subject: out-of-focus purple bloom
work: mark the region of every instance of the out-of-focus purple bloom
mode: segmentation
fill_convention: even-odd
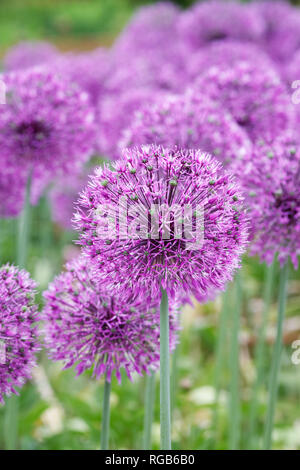
[[[76,172],[91,155],[95,142],[95,130],[94,115],[85,92],[43,67],[35,67],[24,71],[12,72],[1,77],[7,88],[7,102],[0,110],[0,162],[1,168],[10,168],[22,175],[27,175],[32,171],[33,185],[41,186],[41,182],[47,183],[57,176]]]
[[[144,6],[138,10],[115,42],[115,46],[120,52],[129,53],[140,51],[145,51],[150,49],[158,51],[162,49],[171,49],[175,48],[174,39],[176,36],[176,25],[181,13],[178,7],[169,2],[159,2],[153,5]]]
[[[53,64],[54,70],[67,77],[69,81],[78,84],[82,90],[86,91],[90,97],[91,102],[95,107],[104,89],[104,83],[107,73],[110,61],[108,51],[103,48],[98,48],[94,50],[77,54],[71,53],[60,55]]]
[[[281,63],[288,62],[293,54],[300,46],[300,13],[298,8],[292,6],[289,2],[277,0],[267,1],[258,1],[251,6],[258,16],[262,18],[265,24],[264,33],[261,39],[260,44],[273,59]]]
[[[250,249],[253,254],[257,254],[261,259],[269,264],[273,261],[275,255],[278,254],[278,259],[282,265],[290,257],[296,269],[299,263],[297,258],[300,253],[300,156],[295,139],[288,135],[274,140],[270,143],[262,142],[256,148],[253,154],[247,155],[245,159],[234,163],[232,170],[238,174],[244,193],[249,210],[253,238]]]
[[[139,87],[150,88],[180,92],[186,87],[186,73],[185,69],[186,63],[186,55],[185,50],[178,46],[176,50],[166,59],[165,55],[159,50],[153,50],[140,54],[125,55],[117,50],[112,51],[111,69],[105,82],[105,88],[110,93],[114,92],[118,93]]]
[[[198,150],[187,150],[169,149],[158,146],[145,146],[124,151],[123,159],[113,163],[113,169],[106,167],[97,169],[88,186],[82,194],[79,203],[86,209],[75,214],[74,222],[80,233],[80,243],[86,256],[94,263],[95,273],[99,278],[99,282],[103,282],[127,286],[136,290],[147,289],[155,295],[161,285],[166,288],[171,296],[177,291],[183,290],[188,295],[193,294],[201,301],[214,290],[222,289],[239,265],[239,257],[245,248],[247,237],[247,224],[243,208],[243,199],[232,177],[223,171],[220,164],[210,156]],[[121,215],[117,222],[117,229],[115,234],[108,228],[105,222],[115,218],[120,209]]]
[[[124,295],[111,293],[103,286],[96,285],[88,260],[83,256],[67,264],[67,271],[57,277],[44,295],[46,302],[42,316],[44,321],[45,341],[52,360],[63,360],[67,369],[76,364],[77,373],[80,374],[88,369],[93,369],[93,374],[97,379],[104,373],[110,382],[113,372],[120,383],[121,379],[121,372],[123,368],[130,379],[133,373],[148,373],[158,368],[159,362],[159,297],[153,298],[149,295],[137,297],[128,292]],[[174,349],[177,341],[176,330],[178,330],[177,311],[174,307],[170,312],[170,350]]]
[[[246,153],[251,152],[251,143],[246,133],[236,123],[227,110],[220,107],[215,103],[206,99],[201,92],[188,89],[184,95],[168,95],[159,97],[151,106],[147,105],[141,107],[136,113],[131,125],[124,131],[123,136],[119,143],[119,155],[123,148],[146,144],[156,144],[172,147],[176,145],[180,148],[200,148],[218,158],[223,164],[228,164],[235,158],[240,158]]]
[[[118,94],[112,93],[108,94],[99,102],[98,113],[98,135],[97,146],[101,155],[107,156],[113,159],[119,158],[120,153],[118,147],[118,143],[125,128],[129,126],[135,115],[137,110],[142,106],[144,108],[155,102],[158,96],[162,95],[162,92],[156,90],[151,88],[145,88],[140,88],[134,89]]]
[[[263,69],[249,62],[239,62],[230,67],[226,65],[221,65],[212,67],[205,72],[195,81],[195,89],[200,91],[205,90],[207,96],[218,102],[224,109],[228,109],[237,122],[248,134],[253,141],[263,138],[269,140],[276,137],[281,133],[293,127],[295,118],[293,105],[285,86],[281,81],[279,76],[274,69]]]
[[[111,52],[110,72],[105,84],[108,91],[118,93],[139,87],[158,88],[165,90],[182,91],[186,84],[186,76],[185,71],[187,52],[187,46],[180,41],[176,31],[176,25],[179,15],[179,9],[170,3],[160,3],[141,8],[133,18],[112,47]]]
[[[31,372],[36,363],[35,353],[40,349],[36,339],[37,331],[34,324],[37,320],[37,308],[34,303],[35,291],[36,285],[27,272],[10,265],[5,265],[0,268],[0,381],[0,402],[4,402],[4,396],[17,392],[15,387],[22,387],[27,380],[31,378]]]
[[[189,80],[192,81],[207,71],[210,67],[222,64],[229,68],[233,66],[238,62],[249,62],[257,67],[262,67],[271,69],[275,67],[275,65],[266,53],[257,45],[253,43],[234,40],[225,40],[223,41],[215,42],[211,43],[207,46],[202,48],[196,52],[190,54],[187,58],[187,75]],[[206,93],[204,89],[202,93]]]
[[[178,31],[183,40],[189,45],[192,50],[196,50],[214,41],[219,41],[227,39],[233,39],[247,41],[258,40],[262,35],[264,28],[264,23],[261,17],[250,7],[235,1],[230,1],[213,0],[199,3],[198,3],[183,13],[178,23]]]
[[[25,181],[25,177],[9,168],[2,168],[0,174],[0,219],[5,218],[16,217],[21,211],[24,203],[25,189],[26,182]]]
[[[10,49],[6,54],[3,61],[5,71],[14,71],[31,67],[49,62],[53,60],[57,57],[59,53],[57,49],[51,44],[43,41],[37,41],[33,42],[29,41],[25,41],[19,43]]]
[[[88,180],[88,173],[86,169],[80,173],[64,177],[56,181],[54,185],[49,192],[49,198],[51,205],[52,219],[62,227],[68,230],[72,230],[72,225],[71,221],[73,216],[75,205],[78,199],[78,194],[82,191]],[[88,170],[91,174],[92,169]]]

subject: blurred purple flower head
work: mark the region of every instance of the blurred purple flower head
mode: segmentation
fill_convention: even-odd
[[[180,91],[186,86],[186,77],[185,68],[188,49],[184,43],[180,41],[176,31],[176,25],[179,15],[179,10],[170,3],[160,3],[144,7],[140,9],[129,24],[124,30],[114,44],[111,50],[110,72],[105,83],[107,91],[118,93],[139,87],[158,88],[165,90]]]
[[[239,62],[231,66],[223,65],[213,66],[204,73],[195,82],[195,89],[200,91],[204,90],[210,98],[218,102],[221,107],[230,111],[236,121],[248,134],[253,141],[263,138],[269,140],[276,137],[294,126],[295,122],[294,108],[285,86],[281,81],[279,76],[274,69],[259,68],[256,64],[248,62]]]
[[[12,168],[16,172],[26,176],[32,171],[33,185],[40,187],[42,182],[46,184],[57,176],[77,171],[91,155],[94,146],[95,134],[94,114],[89,104],[87,95],[78,88],[53,73],[49,69],[41,67],[24,70],[3,75],[2,79],[7,86],[7,104],[0,109],[0,162],[1,168]]]
[[[298,263],[298,256],[300,252],[300,156],[297,142],[289,134],[278,139],[274,139],[271,143],[261,142],[257,145],[253,154],[248,154],[244,160],[236,161],[232,169],[240,177],[240,181],[249,211],[249,217],[251,221],[251,229],[253,238],[250,250],[252,254],[256,254],[270,265],[277,253],[281,264],[285,263],[290,256],[296,270]]]
[[[236,184],[230,175],[223,172],[220,164],[210,156],[198,150],[187,150],[169,149],[154,145],[125,150],[123,159],[113,163],[112,169],[106,167],[97,169],[79,201],[86,211],[78,210],[73,221],[80,232],[80,242],[84,253],[94,264],[99,283],[115,284],[139,290],[147,289],[156,295],[162,285],[172,297],[176,291],[183,291],[188,295],[194,294],[201,302],[213,291],[223,288],[225,283],[232,278],[234,271],[239,265],[239,257],[245,248],[247,239],[247,223],[243,208],[243,201]],[[113,224],[107,228],[105,221],[110,222],[117,214],[121,214],[116,220],[116,234],[111,230]],[[108,211],[101,214],[103,207]]]
[[[19,43],[7,51],[3,61],[5,71],[14,71],[27,68],[46,63],[51,61],[57,57],[59,53],[57,49],[51,44],[46,42],[40,41],[25,41]]]
[[[177,92],[182,91],[186,85],[186,56],[185,49],[178,46],[176,50],[170,53],[167,58],[161,50],[151,50],[146,53],[127,54],[121,53],[118,49],[112,51],[111,64],[111,69],[105,82],[105,89],[110,93],[118,93],[138,88],[138,87],[159,89],[168,91],[169,90]]]
[[[193,53],[190,53],[187,59],[187,75],[189,80],[192,81],[204,73],[213,66],[223,65],[229,68],[236,65],[239,62],[249,62],[256,67],[273,69],[275,65],[269,57],[257,44],[235,40],[225,40],[223,41],[213,42]]]
[[[137,110],[141,107],[147,107],[157,99],[157,97],[163,94],[161,91],[150,88],[141,88],[129,90],[119,94],[113,93],[108,94],[99,102],[98,113],[98,137],[97,144],[100,154],[115,159],[119,158],[120,153],[118,147],[118,143],[125,128],[129,126],[135,115]]]
[[[108,51],[103,48],[98,48],[94,50],[77,54],[71,53],[60,55],[53,64],[55,71],[65,76],[72,83],[78,84],[82,90],[86,91],[89,95],[91,104],[96,107],[99,99],[104,90],[104,83],[106,78],[110,60]]]
[[[225,2],[220,0],[213,0],[204,2],[197,3],[182,14],[178,24],[178,30],[181,37],[190,47],[193,51],[214,41],[222,41],[226,39],[233,39],[247,41],[252,40],[256,41],[261,37],[264,27],[264,23],[261,17],[250,7],[239,2],[229,0]]]
[[[34,303],[36,283],[32,281],[27,272],[10,265],[5,265],[0,268],[0,345],[1,349],[0,366],[0,402],[3,403],[5,395],[9,395],[17,392],[15,387],[21,387],[31,376],[32,369],[36,364],[36,352],[40,349],[36,339],[37,331],[34,324],[37,320],[37,308]]]
[[[264,32],[260,41],[260,44],[272,58],[280,63],[284,63],[290,60],[290,58],[295,51],[300,47],[300,14],[299,9],[291,5],[286,1],[275,0],[270,1],[266,0],[264,1],[258,1],[252,5],[252,7],[257,16],[262,18],[265,24]]]
[[[147,103],[137,111],[131,123],[124,132],[119,144],[119,155],[123,148],[147,144],[156,144],[173,147],[175,145],[181,148],[198,148],[210,153],[217,158],[224,164],[229,164],[234,158],[238,158],[251,151],[251,143],[246,133],[236,123],[229,113],[207,98],[198,90],[189,89],[182,95],[161,95],[150,107]]]
[[[25,191],[24,191],[26,183],[25,179],[20,173],[16,172],[9,168],[2,168],[0,174],[0,218],[9,218],[18,216],[22,209],[24,201]]]
[[[180,10],[173,4],[169,2],[159,2],[154,5],[143,6],[137,11],[116,41],[115,46],[120,52],[135,53],[137,50],[162,49],[174,48],[174,37],[176,37],[176,25],[180,15]]]
[[[121,372],[123,368],[130,379],[133,373],[149,373],[159,367],[159,297],[151,298],[149,294],[145,296],[135,296],[127,291],[125,296],[108,291],[104,286],[96,285],[88,260],[83,256],[67,264],[67,270],[56,278],[44,294],[46,303],[42,315],[44,321],[45,343],[53,360],[63,360],[67,369],[76,364],[77,373],[80,374],[88,369],[93,369],[93,375],[98,379],[104,373],[109,380],[114,372],[119,382],[121,381]],[[174,305],[170,312],[170,350],[174,350],[177,340],[176,332],[178,328],[177,311],[178,306]]]

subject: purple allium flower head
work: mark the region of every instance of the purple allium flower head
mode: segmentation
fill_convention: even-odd
[[[88,179],[88,173],[85,168],[81,173],[67,176],[56,181],[54,185],[49,192],[49,198],[51,205],[52,219],[62,227],[70,231],[73,227],[71,222],[73,216],[75,205],[78,198],[78,194],[82,191],[86,184]],[[93,172],[90,168],[88,172]]]
[[[97,378],[106,373],[109,381],[114,371],[119,382],[121,381],[121,370],[124,368],[130,379],[133,372],[148,373],[159,366],[159,298],[139,297],[127,292],[125,296],[110,292],[106,288],[95,283],[90,265],[86,258],[80,257],[67,264],[67,271],[57,277],[44,295],[46,302],[42,316],[45,323],[44,328],[46,345],[53,360],[63,360],[66,368],[72,367],[76,363],[77,374],[81,374],[85,370],[93,368],[93,375]],[[174,350],[177,340],[176,330],[178,330],[177,305],[170,313],[170,350]]]
[[[40,349],[36,338],[37,332],[34,324],[37,320],[37,308],[34,304],[35,291],[36,285],[27,272],[10,265],[5,265],[0,268],[0,340],[1,344],[0,369],[0,402],[3,402],[4,396],[13,393],[17,393],[15,387],[21,387],[31,376],[32,369],[36,364],[35,354]]]
[[[41,41],[32,42],[28,41],[24,41],[19,43],[10,49],[7,53],[4,58],[4,69],[7,71],[14,71],[31,67],[43,64],[47,62],[51,61],[57,57],[59,53],[55,47],[49,43]]]
[[[161,91],[150,88],[141,88],[129,90],[119,94],[111,93],[106,95],[99,101],[98,116],[99,120],[98,124],[99,128],[97,141],[100,154],[114,159],[119,158],[118,142],[121,138],[122,132],[125,128],[129,126],[134,117],[137,110],[141,107],[147,107],[156,100],[158,96],[162,95]]]
[[[181,36],[189,45],[193,51],[214,41],[218,41],[228,39],[247,40],[258,40],[261,36],[263,32],[264,24],[260,16],[255,13],[251,8],[238,2],[232,1],[211,0],[209,1],[198,3],[182,14],[178,24],[178,29]]]
[[[286,131],[294,126],[294,108],[285,86],[281,81],[279,76],[274,69],[266,69],[258,67],[254,64],[247,62],[239,62],[232,66],[222,65],[212,67],[205,72],[195,83],[195,89],[200,91],[205,90],[208,96],[221,104],[224,108],[229,110],[239,125],[245,129],[252,140],[263,138],[269,140]]]
[[[271,141],[273,143],[260,142],[252,155],[248,155],[244,160],[236,161],[233,166],[232,171],[239,175],[241,184],[249,210],[253,238],[250,249],[252,254],[256,254],[270,265],[273,260],[276,253],[282,265],[290,257],[296,269],[298,265],[297,257],[300,253],[300,156],[297,144],[292,136],[288,135]]]
[[[169,149],[154,145],[125,150],[122,160],[113,163],[112,169],[106,167],[97,169],[79,201],[86,211],[79,210],[74,219],[75,224],[80,233],[80,242],[84,253],[93,263],[100,282],[123,285],[138,290],[148,289],[155,295],[161,285],[168,290],[170,296],[181,289],[188,295],[193,294],[201,301],[213,290],[222,289],[227,281],[231,279],[234,271],[239,265],[239,258],[245,247],[247,238],[247,223],[243,209],[243,201],[236,184],[230,175],[223,172],[220,164],[210,156],[198,150]],[[112,231],[117,210],[120,215],[117,219],[116,232]]]
[[[87,94],[82,91],[44,67],[37,67],[23,71],[13,72],[3,75],[2,78],[7,88],[7,104],[1,107],[0,120],[0,158],[1,166],[13,168],[20,173],[27,174],[32,170],[33,184],[40,185],[40,181],[48,181],[59,175],[76,171],[90,156],[94,145],[95,133],[93,112],[88,102]]]
[[[252,145],[246,133],[236,123],[229,113],[213,102],[208,100],[201,92],[189,89],[182,95],[168,95],[159,97],[151,106],[142,106],[136,114],[131,124],[124,132],[119,144],[119,154],[123,148],[146,144],[157,144],[165,146],[172,146],[176,145],[181,148],[200,148],[216,157],[225,164],[231,163],[232,159],[241,157],[246,153],[251,152]]]
[[[253,43],[234,40],[226,40],[218,42],[214,42],[189,55],[187,59],[187,75],[190,81],[194,80],[199,76],[206,72],[212,66],[223,64],[229,68],[233,66],[238,62],[249,62],[256,66],[273,69],[275,65],[266,53],[263,52],[259,46]]]
[[[260,44],[273,59],[281,63],[288,62],[293,54],[300,46],[300,13],[298,8],[291,6],[289,2],[277,0],[267,1],[258,1],[254,4],[252,6],[257,15],[261,17],[265,23],[264,32],[261,39]]]

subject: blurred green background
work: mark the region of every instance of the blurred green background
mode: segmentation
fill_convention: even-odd
[[[228,402],[231,376],[230,357],[232,317],[236,300],[234,286],[230,286],[228,315],[219,364],[219,371],[216,376],[216,351],[222,305],[221,297],[213,303],[186,308],[182,316],[182,330],[178,361],[178,374],[175,381],[177,392],[174,404],[173,429],[173,445],[175,449],[229,449],[228,425],[231,419]],[[100,426],[103,383],[92,380],[88,373],[76,379],[73,370],[61,371],[61,365],[48,361],[46,354],[42,352],[39,367],[35,370],[33,381],[22,389],[20,401],[20,448],[25,449],[92,449],[100,447]],[[8,47],[23,39],[43,39],[53,42],[62,50],[87,50],[100,45],[110,45],[136,8],[148,2],[129,0],[0,0],[0,54],[4,54]],[[291,363],[292,342],[300,337],[300,274],[292,271],[288,294],[287,318],[284,330],[284,351],[281,372],[274,444],[275,448],[300,449],[300,416],[299,411],[300,389],[300,367]],[[242,271],[243,289],[242,313],[239,340],[239,395],[240,401],[239,418],[242,432],[240,443],[241,448],[248,448],[249,416],[249,405],[255,379],[254,348],[261,323],[264,268],[256,259],[245,257]],[[45,199],[33,210],[30,249],[28,267],[32,275],[39,283],[41,292],[61,269],[64,262],[76,248],[71,244],[76,234],[63,232],[50,222],[49,208]],[[132,384],[125,377],[121,387],[113,380],[111,420],[111,448],[126,449],[138,448],[142,446],[144,378],[137,378]],[[275,332],[278,278],[272,297],[264,363],[265,379],[259,398],[259,418],[257,438],[261,441],[266,409],[266,384]],[[1,250],[5,261],[14,261],[16,220],[1,221]],[[153,447],[159,448],[159,392],[157,383],[157,395],[153,433]],[[215,406],[215,383],[220,384],[219,407]],[[0,407],[0,429],[3,429],[3,407]],[[186,6],[193,2],[185,0],[176,3]],[[3,448],[3,436],[0,432],[0,448]]]

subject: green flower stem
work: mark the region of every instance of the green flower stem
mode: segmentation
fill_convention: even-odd
[[[144,427],[144,431],[143,446],[144,450],[151,450],[151,441],[152,427],[154,410],[155,398],[155,374],[153,371],[151,374],[146,376],[145,400],[145,406]]]
[[[101,443],[101,450],[108,450],[109,448],[109,438],[110,416],[110,401],[111,383],[106,378],[105,380],[103,398],[103,405],[102,420]]]
[[[162,294],[160,310],[160,416],[161,438],[161,450],[171,450],[171,429],[170,406],[170,379],[169,356],[169,323],[168,300],[166,291],[162,288]]]
[[[216,446],[218,439],[218,434],[219,412],[219,402],[221,383],[220,379],[222,371],[224,360],[224,352],[226,337],[226,328],[228,312],[228,306],[229,286],[223,295],[223,305],[221,311],[219,323],[218,335],[216,347],[216,363],[214,379],[215,387],[215,404],[212,423],[212,427],[214,434],[214,442]]]
[[[21,268],[25,268],[27,256],[29,229],[30,205],[31,179],[31,172],[26,183],[25,203],[19,220],[19,225],[17,245],[17,265]],[[17,448],[18,434],[18,419],[19,397],[12,395],[7,401],[5,408],[4,429],[4,436],[5,446],[7,450],[14,450]]]
[[[265,343],[266,330],[271,302],[272,296],[272,288],[274,280],[275,262],[273,262],[270,267],[266,265],[265,274],[264,304],[262,319],[259,329],[257,342],[255,350],[255,362],[257,369],[257,371],[250,408],[249,429],[249,446],[251,450],[257,447],[257,424],[258,402],[258,395],[264,381]]]
[[[229,419],[230,423],[229,432],[229,446],[230,450],[237,450],[239,445],[240,435],[240,416],[239,393],[239,333],[242,297],[242,291],[240,275],[238,272],[235,280],[236,300],[232,315],[232,324],[231,347],[230,355],[231,373],[230,395],[229,412]]]
[[[278,381],[280,368],[282,349],[282,340],[283,326],[287,294],[288,272],[288,263],[286,263],[281,270],[280,273],[279,298],[278,307],[277,330],[271,366],[269,385],[269,397],[265,424],[264,441],[264,450],[270,450],[272,443],[272,434],[274,422],[275,411],[278,387]]]

